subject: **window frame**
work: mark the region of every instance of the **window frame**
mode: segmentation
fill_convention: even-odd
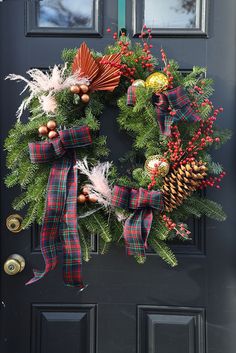
[[[152,28],[152,36],[155,37],[208,37],[208,14],[209,0],[200,0],[200,10],[199,14],[200,16],[199,20],[200,28]],[[142,28],[144,24],[144,10],[145,0],[133,0],[133,37],[138,37]],[[158,1],[163,1],[161,0],[155,0]]]
[[[42,27],[38,26],[37,21],[37,12],[39,8],[39,1],[29,1],[25,2],[25,36],[37,36],[42,37],[46,36],[57,37],[102,37],[102,27],[103,22],[102,13],[102,0],[94,0],[94,6],[93,21],[94,25],[93,28],[75,28],[53,27]]]

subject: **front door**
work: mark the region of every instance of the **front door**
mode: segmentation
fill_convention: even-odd
[[[28,279],[32,277],[32,268],[43,268],[43,263],[39,248],[37,227],[16,234],[6,228],[5,219],[14,213],[11,203],[19,189],[6,189],[2,181],[1,188],[1,302],[1,334],[0,353],[112,353],[234,353],[236,349],[236,326],[235,287],[236,280],[234,227],[235,221],[233,199],[235,195],[233,141],[216,154],[224,164],[228,174],[222,191],[213,191],[211,197],[222,203],[228,216],[227,221],[222,223],[206,220],[194,221],[192,242],[184,244],[172,244],[180,265],[172,270],[157,256],[150,254],[144,266],[138,265],[132,258],[126,257],[123,248],[112,248],[109,254],[97,255],[95,243],[91,261],[83,266],[83,275],[88,286],[84,291],[65,287],[61,279],[61,267],[36,284],[24,286]],[[65,34],[54,22],[49,30],[43,21],[50,22],[50,18],[44,16],[39,29],[34,16],[38,2],[3,0],[0,4],[0,14],[1,122],[1,143],[15,121],[15,112],[20,103],[19,86],[3,80],[9,73],[23,74],[31,67],[46,68],[60,61],[60,54],[63,49],[78,47],[85,40],[90,48],[102,51],[112,38],[106,28],[113,27],[117,31],[117,23],[125,25],[131,37],[142,24],[145,10],[146,19],[155,1],[95,1],[92,15],[95,19],[93,29],[70,30]],[[201,23],[198,31],[161,30],[153,40],[154,54],[159,55],[160,47],[164,47],[169,57],[178,60],[181,70],[190,70],[195,65],[207,67],[207,75],[215,80],[215,90],[214,101],[224,107],[224,114],[221,123],[222,127],[235,128],[235,45],[233,41],[236,19],[236,4],[234,0],[223,1],[219,0],[184,2],[183,9],[191,3],[201,3]],[[108,135],[108,143],[112,151],[112,158],[117,160],[128,148],[130,142],[119,133],[115,121],[117,112],[115,108],[107,108],[101,119],[101,133]],[[3,271],[5,260],[12,254],[18,254],[24,257],[26,264],[24,270],[19,275],[9,276]],[[7,173],[5,166],[5,152],[1,156],[2,180]],[[85,12],[89,2],[81,5]],[[173,9],[170,3],[170,17]],[[158,24],[158,11],[155,16]],[[29,9],[24,8],[27,2]],[[51,3],[45,0],[41,3]]]

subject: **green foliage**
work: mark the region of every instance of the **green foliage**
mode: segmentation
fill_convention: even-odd
[[[135,72],[134,79],[146,79],[150,73],[150,71],[142,66],[142,62],[140,59],[144,54],[143,50],[143,46],[139,43],[131,43],[129,37],[123,36],[125,37],[120,37],[120,41],[124,42],[122,43],[127,43],[129,51],[132,51],[132,55],[122,55],[121,60],[122,64],[126,64],[129,68],[134,68]],[[107,47],[105,52],[108,54],[120,53],[120,47],[119,42],[115,42],[114,45],[111,45]],[[151,54],[151,58],[150,63],[154,65],[155,66],[158,64],[158,60],[154,57]]]
[[[214,134],[213,137],[219,137],[220,139],[220,143],[214,144],[215,149],[217,149],[221,148],[221,146],[231,139],[232,135],[232,131],[228,129],[216,129]]]
[[[178,266],[177,265],[178,263],[176,258],[174,254],[171,249],[167,246],[165,242],[154,238],[153,238],[149,240],[149,243],[153,250],[167,263],[172,267]]]
[[[185,205],[192,207],[192,211],[194,208],[200,215],[199,217],[204,215],[212,219],[219,221],[225,221],[226,219],[226,215],[224,211],[223,210],[221,205],[213,201],[206,198],[202,198],[197,196],[192,196],[192,197],[186,200]]]

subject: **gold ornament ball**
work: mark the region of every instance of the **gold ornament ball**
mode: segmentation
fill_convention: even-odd
[[[42,136],[46,136],[48,134],[48,130],[47,126],[40,126],[38,130],[39,134]]]
[[[51,130],[55,130],[55,129],[57,125],[55,121],[54,120],[50,120],[49,122],[48,120],[47,127],[50,131]]]
[[[83,84],[81,86],[80,84],[80,89],[82,92],[83,93],[87,93],[89,89],[87,85]]]
[[[88,195],[89,193],[89,188],[85,186],[84,188],[83,186],[82,192],[84,195]]]
[[[71,93],[76,94],[78,94],[80,91],[80,87],[75,85],[71,86],[70,89]]]
[[[168,79],[163,73],[159,72],[155,72],[146,78],[146,86],[147,88],[151,88],[156,93],[164,91],[168,88],[168,83],[169,85]]]
[[[96,196],[97,195],[90,194],[88,197],[88,201],[92,203],[96,203],[98,199]]]
[[[145,81],[141,79],[136,79],[138,80],[133,81],[132,86],[138,87],[142,87],[145,88]]]
[[[80,194],[77,199],[78,201],[78,203],[82,204],[86,202],[86,196],[82,194]]]
[[[51,131],[48,133],[48,137],[51,139],[58,137],[58,133],[57,132],[52,130],[53,131]]]
[[[145,163],[145,169],[150,173],[157,171],[159,176],[161,176],[163,177],[167,175],[169,171],[170,166],[168,160],[162,156],[160,155],[156,155],[148,157]]]
[[[82,102],[84,103],[88,103],[90,99],[89,95],[87,94],[83,94],[81,97]]]

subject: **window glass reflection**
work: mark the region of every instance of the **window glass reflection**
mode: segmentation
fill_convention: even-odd
[[[200,2],[200,0],[145,0],[145,10],[144,21],[147,26],[153,28],[199,28]]]
[[[91,28],[93,25],[93,0],[43,0],[39,2],[39,8],[37,21],[39,27],[51,27],[74,28]]]

